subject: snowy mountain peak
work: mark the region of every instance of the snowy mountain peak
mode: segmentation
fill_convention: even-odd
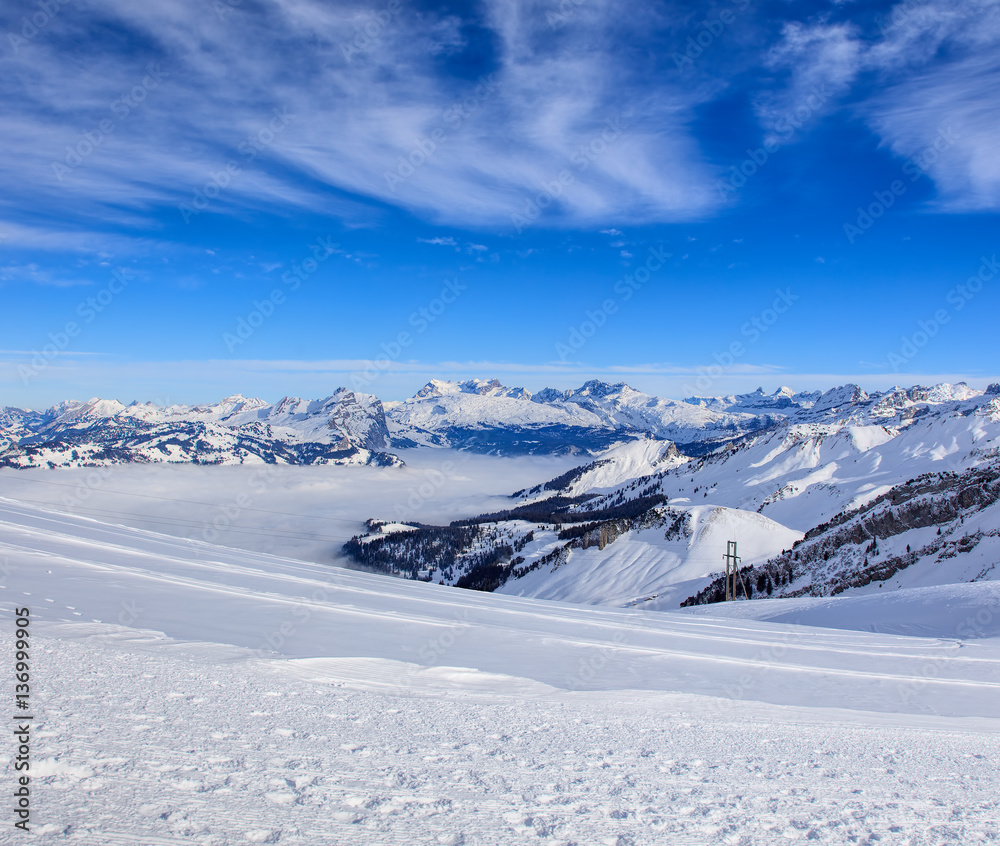
[[[851,407],[868,399],[869,395],[859,386],[852,384],[831,389],[822,394],[813,407],[815,412],[835,412],[847,407]]]
[[[13,467],[95,465],[126,462],[261,463],[358,463],[397,464],[400,459],[387,453],[389,434],[382,405],[376,397],[342,388],[323,400],[308,401],[288,396],[275,405],[237,393],[210,405],[161,407],[151,403],[134,402],[127,406],[118,401],[94,398],[85,403],[71,402],[55,406],[45,414],[6,412],[0,416],[0,465]]]
[[[430,397],[442,397],[466,394],[529,400],[533,398],[531,393],[521,387],[508,387],[502,384],[497,378],[489,380],[473,379],[460,382],[431,379],[412,399],[424,399]]]
[[[125,410],[127,406],[116,400],[106,400],[95,397],[83,403],[72,401],[55,406],[52,410],[56,412],[53,423],[62,426],[74,425],[79,426],[114,417]]]
[[[192,411],[209,415],[223,419],[233,414],[251,411],[269,406],[265,401],[257,398],[248,398],[238,393],[227,397],[218,402],[213,404],[193,407]]]
[[[563,400],[572,393],[552,388],[545,388],[531,396],[532,401],[539,404],[545,404]]]
[[[416,393],[414,398],[422,398],[438,396],[445,396],[462,393],[460,383],[452,381],[432,379],[422,388]]]
[[[600,380],[594,379],[586,382],[580,388],[572,393],[580,396],[589,396],[595,398],[604,398],[612,394],[621,392],[627,390],[634,391],[629,386],[624,383],[611,384]]]

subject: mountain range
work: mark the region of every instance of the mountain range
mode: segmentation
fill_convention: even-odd
[[[400,459],[388,452],[389,435],[382,403],[373,396],[340,389],[325,399],[309,401],[287,396],[274,405],[235,394],[211,405],[161,407],[150,403],[123,404],[115,400],[92,399],[86,402],[67,401],[42,412],[13,408],[0,409],[0,467],[57,467],[159,462],[213,464],[268,463],[295,464],[401,464]]]
[[[341,389],[318,401],[287,397],[274,404],[234,395],[212,405],[169,406],[98,399],[62,403],[46,411],[0,408],[0,468],[58,467],[161,462],[209,464],[403,464],[392,449],[453,448],[496,454],[579,454],[579,467],[511,495],[509,509],[442,527],[406,523],[404,515],[377,514],[344,551],[358,566],[417,579],[541,598],[620,606],[642,602],[649,609],[715,602],[726,597],[721,558],[729,541],[736,541],[743,571],[738,591],[743,597],[825,595],[993,579],[1000,556],[1000,385],[978,391],[963,383],[868,393],[853,384],[822,392],[775,391],[677,401],[644,394],[626,385],[591,381],[574,390],[530,392],[492,380],[432,381],[407,401],[383,403],[374,396]]]
[[[370,530],[344,549],[361,566],[454,585],[548,599],[619,606],[642,602],[649,610],[724,600],[723,557],[729,541],[737,541],[743,574],[740,597],[822,595],[995,579],[1000,558],[1000,388],[978,391],[961,384],[895,390],[871,396],[853,385],[820,394],[764,393],[684,401],[699,413],[741,416],[747,407],[768,408],[752,426],[702,454],[650,435],[621,443],[553,480],[513,493],[511,509],[440,528],[407,524],[391,513],[371,521]],[[598,410],[638,404],[631,389],[592,385],[553,401],[575,405],[585,389]],[[424,409],[430,397],[450,397],[458,411],[473,387],[430,385],[424,396],[400,405]],[[488,401],[532,402],[531,397],[503,397],[496,386],[480,385]],[[667,401],[647,405],[667,409]]]
[[[648,437],[673,441],[685,455],[699,456],[739,439],[781,426],[839,421],[860,425],[900,426],[925,414],[959,405],[983,395],[963,383],[869,394],[853,384],[823,392],[795,392],[790,389],[678,401],[645,394],[626,385],[591,380],[575,390],[544,389],[535,394],[491,380],[453,382],[433,380],[407,401],[382,403],[377,397],[341,388],[319,401],[288,396],[273,404],[235,394],[211,405],[168,406],[94,398],[86,402],[68,401],[41,412],[9,407],[0,409],[0,467],[83,466],[130,462],[263,463],[352,463],[390,465],[401,462],[390,450],[423,446],[448,447],[501,455],[566,453],[592,456],[622,441]]]

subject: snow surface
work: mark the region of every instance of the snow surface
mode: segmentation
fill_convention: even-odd
[[[595,462],[596,467],[575,478],[564,494],[571,496],[586,492],[597,492],[611,488],[636,478],[682,465],[689,461],[687,457],[677,454],[670,442],[649,438],[625,442],[600,453]]]
[[[678,612],[708,617],[788,623],[831,628],[933,637],[950,637],[966,639],[1000,638],[1000,584],[993,582],[979,582],[972,584],[957,584],[831,597],[804,597],[793,600],[775,599],[719,603],[708,606],[691,606]],[[648,606],[651,610],[658,607],[655,601]]]
[[[568,563],[536,570],[499,588],[498,593],[588,604],[622,606],[655,593],[662,608],[677,608],[681,601],[704,585],[708,576],[719,572],[724,566],[722,557],[729,540],[736,540],[743,566],[761,562],[792,546],[802,535],[754,512],[711,506],[700,505],[689,508],[691,536],[666,541],[663,527],[628,531],[602,550],[595,547],[571,550]],[[535,532],[536,542],[522,552],[528,564],[554,547],[554,532],[551,537]]]
[[[471,592],[369,575],[100,523],[5,500],[0,503],[0,555],[4,627],[9,633],[13,606],[31,607],[36,717],[32,764],[34,842],[96,844],[454,844],[748,844],[793,842],[942,844],[996,842],[1000,640],[991,621],[963,635],[966,616],[996,617],[1000,595],[992,585],[973,585],[943,593],[910,591],[926,622],[923,638],[847,629],[880,614],[899,621],[906,592],[844,600],[783,600],[779,607],[823,618],[824,628],[699,614],[604,609]],[[732,603],[725,611],[778,607],[776,602]],[[0,751],[11,778],[9,746]]]

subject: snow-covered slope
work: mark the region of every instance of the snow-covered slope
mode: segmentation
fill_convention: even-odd
[[[365,574],[135,530],[0,500],[0,551],[5,561],[3,614],[9,619],[13,605],[29,605],[34,622],[79,623],[92,633],[98,624],[154,631],[175,639],[226,644],[262,658],[365,659],[389,672],[377,681],[404,693],[420,688],[429,667],[450,666],[534,682],[526,689],[599,690],[643,689],[725,696],[737,660],[750,660],[756,650],[788,640],[785,629],[764,623],[725,624],[683,614],[647,614],[640,611],[600,609],[468,591]],[[923,688],[910,708],[902,708],[883,690],[886,678],[908,679],[952,645],[920,640],[904,645],[879,635],[793,634],[785,659],[776,663],[761,686],[743,698],[778,704],[811,704],[800,689],[804,675],[827,676],[823,705],[851,709],[861,700],[872,710],[915,713],[931,708],[939,714],[995,717],[992,687],[1000,682],[1000,656],[995,645],[964,644],[966,661],[953,662],[934,684]],[[944,604],[937,617],[946,638],[963,619]],[[600,671],[576,676],[577,664],[603,651],[607,659]],[[997,586],[985,585],[981,596],[995,602]],[[347,665],[331,661],[328,671]]]
[[[802,535],[756,513],[712,506],[697,506],[679,513],[684,515],[683,531],[671,533],[667,521],[653,520],[649,527],[629,530],[617,536],[604,547],[569,548],[565,555],[519,578],[511,579],[498,589],[498,593],[580,603],[625,607],[655,595],[664,608],[676,608],[695,586],[702,586],[709,576],[719,571],[728,540],[738,539],[743,563],[762,562],[791,546]],[[520,553],[526,557],[526,566],[556,547],[545,533],[535,533],[543,543],[537,551],[529,548]]]
[[[895,425],[872,423],[872,409],[852,409],[821,421],[798,423],[791,421],[700,458],[665,467],[636,468],[675,504],[713,503],[762,513],[783,524],[804,532],[844,510],[865,504],[895,486],[926,472],[958,472],[990,462],[1000,455],[1000,398],[993,394],[976,394],[966,399],[944,402],[939,406],[906,406],[924,410],[899,421],[898,409],[894,414]],[[611,462],[600,466],[599,472],[614,478],[627,476],[633,460],[628,452],[611,451],[597,459]],[[596,470],[575,477],[567,490],[577,495],[605,488]]]
[[[845,591],[881,590],[887,583],[891,589],[921,585],[937,585],[997,579],[1000,556],[1000,468],[994,464],[959,473],[930,473],[896,486],[866,505],[843,513],[809,531],[800,544],[759,566],[751,566],[743,573],[749,592],[766,590],[768,596],[836,595]],[[724,593],[724,582],[717,581],[699,592],[692,602],[716,602]]]
[[[0,500],[0,620],[12,633],[14,608],[30,610],[30,833],[17,843],[131,844],[428,846],[546,842],[657,846],[661,844],[852,843],[989,843],[995,835],[1000,639],[982,616],[1000,617],[1000,591],[995,583],[824,601],[794,599],[675,613],[598,609],[407,582],[155,535]],[[875,619],[894,633],[908,609],[920,610],[921,638],[867,631]],[[828,628],[773,622],[797,613]],[[0,748],[0,766],[12,767],[14,746]]]
[[[514,497],[527,500],[549,491],[557,491],[567,496],[573,496],[592,491],[611,488],[629,481],[686,463],[689,459],[680,453],[672,442],[646,437],[641,439],[626,441],[603,452],[591,463],[574,468],[558,477],[541,484],[513,493]]]
[[[979,582],[971,584],[951,584],[830,597],[812,597],[796,599],[767,599],[751,602],[734,602],[689,606],[681,611],[701,616],[733,620],[750,620],[857,631],[866,631],[916,637],[944,637],[974,640],[985,638],[1000,639],[1000,587],[997,582]],[[654,599],[645,609],[660,610],[667,606]]]
[[[648,438],[630,441],[597,455],[594,461],[514,495],[517,504],[505,513],[483,515],[474,534],[430,530],[363,550],[348,548],[363,564],[483,590],[616,606],[657,597],[658,607],[673,607],[691,595],[708,602],[725,595],[721,574],[728,541],[735,541],[749,582],[744,592],[755,595],[823,594],[998,578],[995,557],[1000,547],[1000,506],[995,506],[1000,448],[1000,396],[945,384],[936,388],[895,391],[875,399],[850,386],[825,393],[784,421],[699,458],[686,458],[671,443]],[[726,515],[725,530],[705,540],[700,529],[704,514]],[[919,476],[919,497],[907,486]]]

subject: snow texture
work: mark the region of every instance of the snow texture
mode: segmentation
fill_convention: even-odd
[[[988,582],[948,593],[897,592],[894,596],[782,601],[780,608],[816,615],[827,628],[696,614],[613,610],[481,594],[228,549],[56,513],[6,500],[0,504],[4,628],[10,630],[10,608],[31,606],[37,714],[33,748],[34,843],[145,844],[758,844],[759,843],[995,843],[998,800],[996,702],[1000,689],[999,591]],[[921,637],[860,630],[872,616],[901,620],[907,593],[924,606]],[[736,603],[771,613],[775,602]]]

